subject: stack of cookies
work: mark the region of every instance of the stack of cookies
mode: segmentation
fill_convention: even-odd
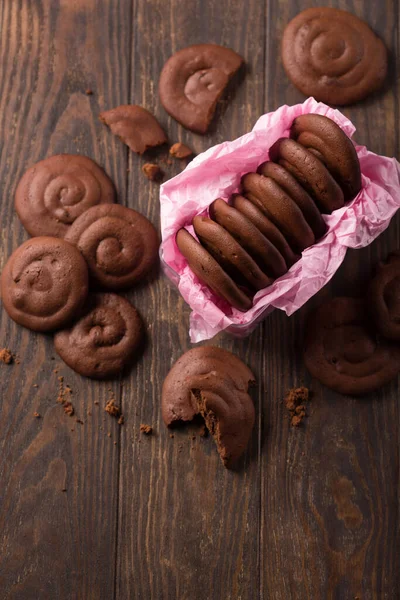
[[[144,328],[141,318],[129,301],[114,293],[130,288],[146,276],[158,260],[158,235],[152,224],[138,212],[114,203],[116,194],[112,181],[96,163],[84,156],[63,154],[51,157],[36,164],[25,173],[17,188],[15,202],[17,212],[26,230],[34,237],[21,245],[8,260],[1,277],[1,293],[4,307],[14,321],[32,330],[40,332],[55,332],[55,348],[63,360],[80,374],[100,379],[116,375],[137,355],[143,336]]]
[[[191,223],[198,240],[184,228],[179,230],[176,236],[177,246],[198,278],[212,289],[215,294],[240,311],[246,311],[251,307],[254,294],[268,286],[276,279],[285,274],[293,263],[299,259],[303,250],[317,242],[326,233],[326,224],[322,215],[331,213],[356,197],[361,188],[361,174],[359,161],[353,143],[336,123],[325,116],[314,114],[298,116],[292,123],[289,138],[278,139],[269,150],[269,161],[260,164],[256,173],[247,173],[241,178],[241,194],[233,194],[228,203],[221,199],[215,200],[208,209],[208,216],[196,215]]]

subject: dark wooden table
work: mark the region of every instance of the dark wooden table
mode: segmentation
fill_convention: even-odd
[[[160,385],[173,362],[190,347],[188,336],[189,309],[163,276],[128,294],[147,322],[149,337],[144,357],[122,381],[97,384],[79,376],[63,364],[54,352],[52,339],[20,328],[2,310],[0,344],[17,353],[18,363],[0,366],[0,600],[134,600],[270,600],[395,600],[400,598],[399,471],[399,430],[398,381],[371,397],[355,400],[335,394],[310,379],[303,366],[300,348],[305,315],[324,296],[361,293],[375,263],[399,245],[399,218],[394,218],[388,230],[366,250],[349,252],[342,267],[325,289],[290,319],[277,310],[245,341],[220,335],[213,343],[234,351],[254,369],[260,383],[255,394],[257,422],[245,462],[236,473],[223,469],[211,439],[201,439],[193,427],[177,432],[172,440],[160,419]],[[284,76],[279,51],[282,30],[290,18],[313,1],[241,0],[4,0],[0,2],[0,168],[1,206],[0,265],[27,236],[12,207],[16,183],[29,165],[50,155],[65,152],[86,154],[100,163],[115,181],[121,203],[139,210],[159,225],[158,186],[147,181],[141,173],[142,159],[134,155],[97,120],[100,110],[135,102],[153,110],[173,141],[187,142],[196,152],[249,131],[261,113],[304,100]],[[163,63],[177,49],[197,42],[216,42],[233,48],[247,59],[246,78],[221,106],[213,132],[203,137],[189,133],[168,117],[159,102],[157,83]],[[386,42],[391,54],[390,76],[384,92],[344,111],[357,126],[356,140],[378,153],[399,156],[399,0],[353,2],[344,0],[328,2],[364,17]],[[305,426],[291,430],[282,401],[287,389],[298,384],[310,385],[314,394]],[[57,400],[60,375],[72,389],[76,415],[83,424],[65,415]],[[123,427],[104,412],[104,405],[113,393],[127,420]],[[148,438],[138,432],[141,423],[152,424],[156,433]],[[165,166],[168,178],[180,171],[179,163]]]

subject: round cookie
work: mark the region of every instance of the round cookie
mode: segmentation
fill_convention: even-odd
[[[3,270],[1,278],[1,294],[4,307],[12,319],[21,325],[35,331],[44,332],[53,331],[62,327],[71,322],[84,303],[88,292],[88,271],[84,259],[75,247],[62,239],[47,237],[36,237],[25,242],[11,255]]]
[[[31,236],[46,236],[65,237],[73,222],[89,208],[96,205],[113,203],[115,199],[115,190],[112,182],[102,169],[93,161],[86,156],[62,154],[50,157],[37,163],[25,172],[18,185],[15,197],[15,207],[22,224]]]
[[[255,377],[249,368],[237,357],[228,351],[214,347],[205,346],[193,348],[180,357],[170,370],[164,382],[162,390],[162,414],[165,424],[169,426],[179,421],[191,421],[197,413],[203,415],[207,427],[215,439],[218,451],[224,464],[228,469],[242,455],[249,441],[255,420],[254,405],[248,393],[249,386],[255,384]]]
[[[271,278],[261,271],[257,264],[251,257],[231,235],[222,227],[217,223],[206,217],[196,216],[192,222],[195,232],[201,243],[229,275],[238,283],[242,283],[254,290],[259,290],[269,286],[272,282]]]
[[[311,375],[330,388],[343,394],[356,395],[366,394],[379,388],[397,376],[400,369],[400,346],[378,337],[371,325],[369,316],[363,301],[359,299],[340,297],[334,299],[319,307],[306,324],[306,337],[304,353],[305,364]]]
[[[252,304],[251,300],[236,284],[231,278],[222,268],[219,264],[195,238],[186,230],[183,228],[178,231],[176,238],[176,243],[180,251],[187,261],[190,268],[203,283],[210,287],[213,292],[218,296],[224,299],[235,308],[243,312],[251,308]]]
[[[231,199],[232,206],[238,210],[250,220],[258,229],[278,250],[284,259],[288,268],[294,264],[300,257],[299,255],[295,255],[288,243],[283,235],[270,219],[262,212],[258,209],[256,205],[240,194],[234,194]]]
[[[306,191],[288,171],[278,164],[270,161],[262,163],[258,168],[256,172],[264,176],[272,178],[288,195],[297,205],[301,210],[307,222],[310,226],[314,234],[316,240],[320,239],[326,232],[326,225],[314,201]]]
[[[390,255],[386,264],[381,264],[378,268],[377,273],[370,283],[369,289],[367,295],[370,312],[374,320],[376,328],[381,335],[391,340],[400,341],[400,253],[398,252]]]
[[[102,205],[90,208],[75,221],[67,235],[66,239],[78,247],[86,260],[91,278],[102,287],[111,290],[120,290],[129,288],[145,277],[158,261],[158,250],[159,244],[157,232],[148,219],[136,211],[120,205]]]
[[[54,338],[55,349],[67,365],[80,374],[95,379],[104,379],[119,375],[125,366],[129,365],[138,354],[144,334],[144,328],[142,320],[137,311],[128,300],[115,294],[107,293],[90,294],[78,321],[69,328],[59,331]]]
[[[301,210],[279,185],[274,180],[255,173],[248,173],[242,177],[243,194],[260,209],[280,230],[289,242],[292,248],[301,252],[307,247],[311,246],[315,241],[315,237],[310,227],[306,221]]]
[[[357,102],[381,87],[385,79],[387,71],[387,51],[382,41],[377,37],[366,23],[349,12],[327,7],[305,9],[300,13],[286,26],[282,41],[282,53],[283,65],[288,76],[295,86],[306,95],[328,104],[345,105]]]
[[[198,133],[206,133],[215,111],[216,105],[230,79],[240,67],[243,61],[242,57],[232,50],[215,44],[199,44],[184,48],[175,53],[165,64],[160,75],[159,90],[161,102],[167,112],[185,127]]]
[[[314,153],[320,158],[343,191],[345,203],[351,200],[359,193],[362,184],[360,165],[356,150],[352,142],[340,127],[332,120],[322,115],[314,114],[305,114],[298,117],[293,121],[290,132],[290,137]]]
[[[296,141],[288,138],[281,138],[273,144],[269,151],[270,159],[274,162],[278,163],[292,174],[309,193],[316,202],[322,212],[329,213],[344,206],[344,197],[341,189],[323,163],[312,153]]]
[[[209,209],[210,217],[230,233],[247,253],[254,259],[263,272],[272,277],[279,277],[287,272],[287,267],[284,259],[276,248],[244,215],[221,199],[218,199],[210,205]]]

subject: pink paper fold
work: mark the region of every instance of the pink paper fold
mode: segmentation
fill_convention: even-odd
[[[220,144],[197,156],[181,174],[163,184],[160,191],[162,244],[160,250],[165,273],[178,287],[183,297],[192,309],[190,321],[190,337],[193,342],[209,339],[224,329],[237,335],[248,335],[260,320],[275,308],[283,309],[289,316],[297,310],[329,281],[341,264],[348,248],[361,248],[371,243],[389,224],[390,220],[400,206],[400,165],[395,159],[377,155],[360,146],[356,146],[362,173],[362,190],[352,202],[324,218],[329,227],[326,235],[317,243],[304,251],[300,260],[283,276],[278,279],[269,287],[257,293],[252,308],[245,313],[232,308],[224,301],[216,297],[191,271],[175,243],[176,232],[183,226],[189,226],[195,215],[206,211],[211,202],[220,196],[227,200],[232,193],[239,191],[240,181],[243,174],[256,170],[260,163],[268,159],[268,150],[278,138],[289,135],[289,128],[294,118],[302,114],[313,113],[325,115],[334,120],[350,138],[355,130],[353,124],[340,112],[310,98],[302,104],[281,107],[277,110],[261,116],[251,132],[233,141]]]

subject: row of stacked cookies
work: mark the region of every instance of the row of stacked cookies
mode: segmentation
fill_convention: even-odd
[[[129,208],[114,203],[116,195],[113,183],[101,168],[92,160],[84,156],[63,154],[51,157],[36,164],[25,173],[18,185],[15,200],[16,210],[25,228],[34,237],[25,242],[12,254],[3,270],[1,280],[1,293],[4,307],[14,321],[32,330],[40,332],[55,332],[55,348],[63,360],[72,368],[83,375],[100,379],[116,375],[134,358],[140,348],[144,332],[142,320],[130,302],[114,292],[128,289],[146,277],[158,260],[158,236],[154,227],[143,215]]]
[[[242,192],[231,197],[229,204],[221,199],[215,200],[208,209],[209,216],[196,215],[191,222],[199,242],[184,227],[177,232],[176,243],[192,270],[202,282],[209,286],[217,296],[224,299],[234,308],[245,312],[251,307],[253,294],[268,286],[277,278],[284,275],[305,249],[320,239],[326,233],[326,224],[321,214],[329,214],[354,198],[361,189],[361,174],[359,161],[353,143],[335,122],[321,115],[309,114],[297,117],[293,122],[290,131],[290,137],[277,140],[269,150],[269,161],[262,163],[255,173],[246,173],[241,180]]]

